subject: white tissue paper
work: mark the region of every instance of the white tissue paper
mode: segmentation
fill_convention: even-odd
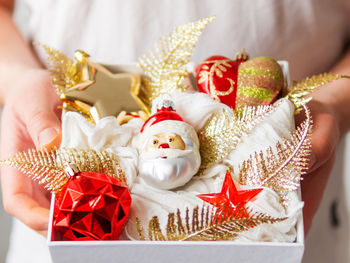
[[[138,158],[138,151],[132,147],[132,140],[139,132],[143,124],[142,119],[134,119],[120,127],[115,117],[105,117],[93,125],[86,121],[79,113],[67,112],[63,115],[62,126],[62,142],[61,147],[86,148],[91,148],[97,150],[107,150],[116,154],[125,173],[131,194],[132,200],[129,219],[120,238],[128,240],[137,240],[139,235],[136,229],[136,216],[140,219],[143,228],[147,229],[149,220],[156,214],[159,218],[161,229],[165,229],[169,212],[175,212],[178,208],[183,214],[187,208],[191,209],[197,206],[202,207],[205,202],[195,196],[199,194],[220,192],[227,168],[223,163],[229,163],[232,167],[236,168],[254,152],[262,150],[274,145],[283,138],[289,138],[290,133],[294,131],[294,106],[288,99],[281,99],[275,103],[275,109],[265,117],[253,130],[248,136],[244,137],[236,149],[232,152],[222,164],[217,164],[205,171],[204,176],[194,177],[185,185],[175,190],[164,190],[153,188],[145,183],[142,179],[137,176]],[[296,224],[302,210],[303,205],[296,192],[291,192],[288,196],[290,200],[287,209],[282,206],[278,194],[265,187],[262,192],[253,200],[247,203],[247,207],[257,212],[261,212],[277,218],[287,218],[286,220],[272,224],[263,224],[241,233],[235,241],[259,241],[292,242],[296,241]],[[211,115],[224,109],[231,111],[228,107],[215,101],[209,96],[203,93],[192,93],[185,92],[171,94],[175,104],[176,110],[185,121],[193,126],[197,132],[202,128],[206,121]],[[242,190],[248,188],[241,185]],[[233,178],[238,179],[234,173]]]

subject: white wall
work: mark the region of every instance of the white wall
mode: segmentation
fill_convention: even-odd
[[[11,228],[11,217],[4,211],[2,203],[1,192],[1,187],[0,189],[0,263],[5,263],[6,254],[8,247],[9,236]],[[0,121],[1,119],[1,114],[2,110],[0,107]]]
[[[9,232],[10,234],[11,224],[11,218],[4,210],[2,205],[2,201],[1,201],[0,210],[0,263],[4,263],[8,246]],[[0,192],[1,194],[1,190]],[[1,196],[0,199],[1,200]]]

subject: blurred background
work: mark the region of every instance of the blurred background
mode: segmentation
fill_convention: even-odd
[[[5,263],[5,258],[8,247],[8,243],[11,226],[11,218],[3,209],[3,208],[1,204],[0,211],[0,263]],[[1,202],[2,204],[2,200],[0,197]]]

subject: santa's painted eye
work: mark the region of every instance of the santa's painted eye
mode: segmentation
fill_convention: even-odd
[[[158,140],[153,140],[153,143],[154,145],[158,143]]]
[[[173,138],[169,138],[169,142],[172,142],[173,140]]]

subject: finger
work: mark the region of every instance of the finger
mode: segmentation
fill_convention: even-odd
[[[310,155],[310,159],[309,172],[313,172],[320,167],[326,162],[328,161],[333,154],[339,139],[339,129],[338,124],[331,109],[324,104],[314,100],[308,104],[311,110],[311,114],[313,119],[312,139],[311,143],[312,145],[312,151]],[[296,125],[299,125],[303,121],[305,117],[304,113],[296,115]]]
[[[314,122],[312,138],[312,152],[313,156],[312,156],[314,163],[310,169],[310,173],[314,171],[320,167],[329,160],[334,153],[337,144],[339,139],[339,132],[338,125],[333,115],[326,112],[320,112],[314,116]]]
[[[34,230],[38,232],[43,233],[47,231],[49,218],[49,209],[44,207],[40,206],[38,202],[37,202],[25,193],[20,193],[9,196],[5,196],[4,203],[5,208],[8,213],[18,218],[25,224]]]
[[[53,146],[59,146],[61,138],[61,127],[59,119],[57,116],[56,105],[57,96],[51,84],[51,81],[49,77],[43,77],[40,82],[38,82],[26,99],[31,103],[24,103],[16,105],[16,112],[26,126],[26,128],[36,147],[39,148],[45,147],[50,148]]]
[[[304,225],[304,230],[306,235],[309,230],[312,223],[312,220],[321,202],[326,185],[334,164],[335,154],[333,154],[326,163],[317,169],[313,172],[305,176],[303,181],[301,183],[302,199],[305,203],[303,211]]]
[[[30,227],[39,231],[46,231],[48,216],[49,201],[46,197],[45,194],[31,179],[20,173],[16,169],[9,167],[3,167],[1,170],[1,182],[4,207],[9,213],[24,222]],[[1,131],[1,155],[2,159],[12,156],[17,152],[25,150],[29,147],[33,147],[31,140],[26,133],[24,125],[18,120],[16,118],[11,110],[5,106],[2,118]]]
[[[46,231],[49,213],[50,202],[45,193],[37,185],[33,184],[29,178],[21,174],[16,174],[16,170],[12,168],[6,167],[1,170],[2,183],[3,201],[5,210],[11,215],[16,217],[30,227],[37,231]]]

